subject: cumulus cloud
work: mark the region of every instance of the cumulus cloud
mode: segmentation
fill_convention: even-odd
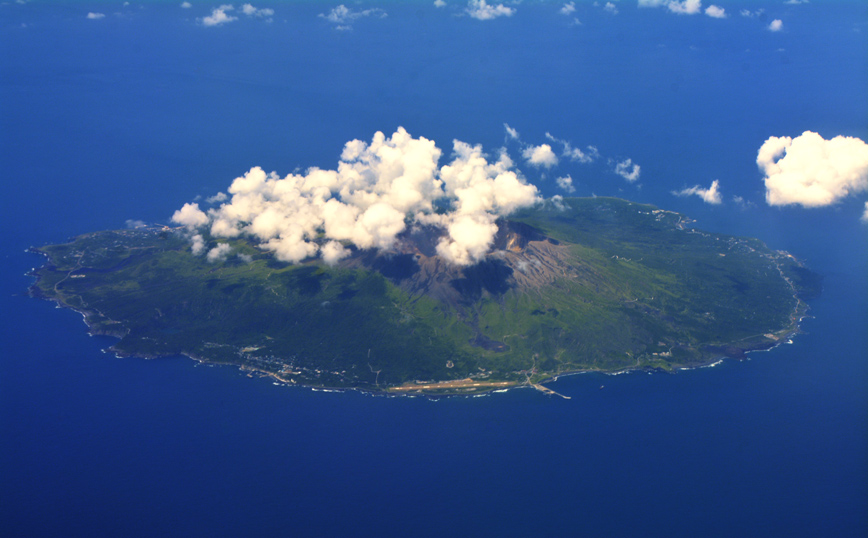
[[[615,164],[614,172],[630,182],[635,182],[640,177],[640,166],[632,162],[633,161],[629,158]]]
[[[206,197],[206,202],[213,204],[215,203],[222,202],[228,199],[228,195],[224,192],[220,192],[215,195],[207,198]]]
[[[561,14],[569,16],[576,11],[575,2],[572,1],[564,4],[559,11]]]
[[[126,227],[132,229],[148,226],[147,225],[144,221],[141,220],[129,219],[125,221],[125,223]]]
[[[573,181],[570,175],[565,176],[567,177],[560,177],[556,179],[556,182],[559,187],[569,193],[573,193],[576,189],[573,185]]]
[[[542,144],[538,146],[529,146],[523,150],[522,154],[529,164],[539,167],[551,168],[553,166],[558,164],[558,158],[552,150],[551,146],[547,144]]]
[[[775,32],[782,30],[783,25],[782,20],[778,19],[774,19],[769,25],[768,28],[770,31]]]
[[[724,8],[714,5],[712,5],[705,9],[705,14],[709,16],[709,17],[722,19],[723,18],[728,18]]]
[[[225,260],[231,252],[232,248],[229,244],[225,243],[220,243],[213,248],[209,250],[206,256],[207,261],[212,262],[212,263]]]
[[[807,131],[795,138],[785,137],[769,137],[758,151],[757,164],[765,175],[766,200],[769,205],[783,205],[798,204],[804,207],[820,207],[830,205],[852,194],[868,190],[868,144],[858,138],[838,136],[827,141],[815,132]]]
[[[465,12],[473,18],[480,20],[489,20],[504,16],[508,17],[513,15],[517,11],[513,8],[505,6],[502,4],[490,5],[484,0],[469,0]]]
[[[208,224],[209,220],[207,214],[200,210],[197,203],[185,203],[180,210],[175,211],[171,219],[174,222],[183,225],[190,229],[194,229]]]
[[[441,8],[446,6],[447,5],[445,1],[443,0],[435,0],[434,2],[434,6],[438,8]]]
[[[709,188],[703,188],[698,185],[678,191],[672,191],[677,196],[686,196],[695,195],[700,197],[704,202],[715,205],[718,205],[722,203],[722,197],[719,190],[719,180],[714,180]]]
[[[278,259],[294,263],[319,254],[326,263],[335,263],[351,253],[344,243],[350,243],[361,249],[391,249],[408,225],[435,226],[445,230],[436,251],[450,262],[461,265],[472,264],[486,256],[497,231],[496,219],[538,201],[537,187],[526,184],[511,168],[513,163],[505,152],[494,162],[478,147],[454,140],[451,163],[438,168],[441,151],[432,140],[413,137],[401,127],[390,138],[378,131],[369,143],[357,139],[345,144],[337,170],[308,169],[304,174],[291,174],[282,178],[274,172],[267,174],[257,166],[234,180],[228,190],[228,200],[205,213],[195,204],[185,204],[171,219],[193,231],[207,227],[213,237],[231,238],[244,235],[255,239],[262,248],[273,252]],[[435,200],[441,210],[435,212]]]
[[[87,19],[96,20],[101,19],[105,17],[105,13],[95,12],[89,12],[87,15]]]
[[[336,29],[341,30],[347,30],[351,29],[351,24],[356,20],[363,17],[367,17],[371,16],[381,18],[387,17],[387,13],[384,10],[377,8],[355,11],[342,4],[332,9],[328,14],[321,13],[318,16],[336,25]]]
[[[207,27],[218,26],[237,20],[237,18],[228,14],[228,12],[234,10],[234,6],[226,4],[213,9],[211,15],[201,18],[200,21],[202,25]]]
[[[186,9],[192,8],[192,4],[189,2],[185,1],[180,4],[180,7]]]
[[[519,139],[519,134],[517,130],[513,128],[511,128],[508,124],[504,123],[504,127],[508,136],[512,139],[517,140]]]
[[[868,201],[866,201],[864,210],[863,215],[862,215],[860,220],[863,222],[868,223]]]
[[[603,7],[604,11],[606,11],[616,16],[619,12],[617,8],[613,3],[609,2],[607,2]]]
[[[805,4],[809,3],[809,0],[787,0],[783,3],[789,5],[796,5]]]

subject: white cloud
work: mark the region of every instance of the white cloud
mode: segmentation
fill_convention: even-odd
[[[360,18],[371,16],[381,18],[387,17],[387,13],[383,10],[378,8],[374,8],[358,11],[354,11],[342,4],[332,9],[327,15],[322,13],[317,15],[336,25],[336,30],[350,30],[352,22]]]
[[[435,0],[434,2],[434,6],[438,8],[441,8],[446,6],[447,5],[445,1],[443,0]]]
[[[232,248],[229,244],[225,243],[220,243],[213,248],[209,250],[206,256],[207,261],[212,262],[222,261],[226,259],[231,252]]]
[[[565,177],[560,177],[556,179],[556,182],[559,187],[569,193],[573,193],[577,189],[573,186],[573,182],[572,177],[568,175]]]
[[[473,18],[480,20],[489,20],[504,16],[508,17],[513,15],[516,10],[502,4],[490,5],[484,0],[469,0],[465,12]]]
[[[224,192],[220,192],[215,195],[207,198],[206,197],[206,202],[213,204],[214,203],[222,202],[228,199],[228,195]]]
[[[132,229],[143,227],[147,225],[144,221],[140,220],[129,219],[125,221],[125,223],[126,227]]]
[[[558,164],[558,158],[552,150],[551,146],[547,144],[543,144],[538,146],[529,146],[523,150],[522,155],[529,163],[535,166],[549,168]]]
[[[186,9],[192,8],[192,4],[189,2],[185,1],[180,4],[180,7]]]
[[[865,204],[865,208],[860,220],[864,222],[868,223],[868,201],[866,201]]]
[[[603,9],[608,12],[616,16],[619,12],[617,8],[613,3],[609,2],[608,2],[604,5]]]
[[[701,9],[701,0],[687,0],[679,1],[673,0],[667,3],[668,9],[674,13],[681,14],[690,14],[690,15],[699,13]]]
[[[714,180],[709,188],[703,188],[698,185],[678,191],[673,191],[673,194],[680,196],[686,196],[695,195],[700,197],[704,202],[715,205],[718,205],[722,203],[722,197],[719,190],[719,180]]]
[[[774,19],[769,25],[768,29],[773,32],[776,32],[782,30],[783,25],[782,20],[778,19]]]
[[[638,0],[638,7],[665,7],[671,12],[679,14],[697,14],[701,12],[701,0]]]
[[[796,5],[805,4],[809,3],[809,0],[787,0],[783,3],[789,5]]]
[[[615,165],[615,173],[621,176],[629,182],[635,182],[640,177],[640,166],[632,162],[629,158],[620,162]]]
[[[559,139],[547,132],[545,134],[546,138],[552,141],[563,145],[562,156],[566,157],[573,161],[584,163],[590,163],[600,156],[596,146],[588,146],[584,152],[581,149],[572,147],[570,142],[562,139]]]
[[[105,17],[105,14],[97,12],[89,12],[87,15],[87,19],[96,20],[101,19]]]
[[[519,134],[517,130],[513,128],[511,128],[508,124],[504,123],[504,127],[508,136],[512,139],[517,140],[519,139]]]
[[[226,13],[235,9],[232,5],[222,5],[213,9],[211,15],[201,18],[200,21],[203,25],[209,27],[222,25],[237,20],[237,18]]]
[[[710,17],[715,18],[724,19],[722,18],[727,18],[727,14],[725,13],[725,9],[715,5],[712,5],[705,9],[705,14]]]
[[[191,251],[194,256],[198,256],[204,252],[205,246],[204,239],[201,234],[194,234],[191,239]]]
[[[572,2],[565,3],[559,11],[559,13],[563,14],[564,15],[570,15],[576,11],[575,2],[570,1]]]
[[[209,221],[208,217],[204,212],[200,210],[197,203],[185,203],[180,210],[175,211],[171,219],[174,222],[192,229],[206,225]]]
[[[264,18],[274,16],[274,10],[270,8],[263,8],[259,9],[248,3],[242,6],[241,11],[246,15],[252,17]]]
[[[740,15],[744,17],[752,18],[760,16],[764,14],[765,10],[761,8],[755,11],[751,11],[747,9],[744,9],[740,10]]]
[[[318,254],[328,263],[335,263],[350,253],[341,242],[351,242],[358,248],[391,249],[409,223],[436,226],[446,231],[437,247],[438,253],[450,262],[462,265],[474,263],[485,256],[497,231],[496,219],[538,201],[537,187],[527,184],[513,171],[511,159],[503,152],[495,162],[490,162],[481,147],[454,140],[452,162],[438,169],[441,151],[432,140],[412,137],[401,127],[390,137],[377,132],[370,143],[354,140],[346,143],[336,170],[309,169],[303,174],[291,174],[283,178],[256,167],[233,181],[228,190],[231,199],[206,213],[195,204],[186,204],[173,215],[173,221],[193,229],[208,227],[214,237],[249,236],[284,262],[296,262]],[[434,200],[445,200],[448,212],[435,211]]]
[[[830,205],[852,194],[868,190],[868,144],[858,138],[839,136],[827,141],[816,133],[807,131],[795,138],[785,137],[770,137],[758,150],[757,165],[765,173],[766,200],[769,205],[781,205],[798,204],[804,207],[820,207]]]

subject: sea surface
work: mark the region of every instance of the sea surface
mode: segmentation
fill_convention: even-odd
[[[245,16],[237,4],[232,22],[208,28],[199,20],[219,4],[41,2],[0,4],[0,436],[0,535],[7,537],[140,536],[815,536],[860,537],[868,533],[868,225],[861,221],[866,193],[827,208],[767,207],[755,153],[769,136],[797,136],[804,131],[868,138],[868,7],[858,2],[725,3],[728,19],[680,15],[617,1],[618,14],[581,2],[570,16],[560,15],[561,3],[519,3],[513,16],[480,22],[463,14],[464,2],[352,3],[348,29],[340,29],[326,17],[337,4],[316,2],[256,4],[274,9],[272,16]],[[801,259],[826,279],[793,343],[707,368],[669,374],[573,375],[549,384],[570,401],[523,389],[469,398],[392,398],[280,386],[229,367],[208,367],[182,357],[147,360],[105,354],[113,339],[88,336],[79,314],[27,296],[30,269],[44,260],[24,249],[139,220],[164,224],[183,203],[215,194],[254,165],[283,174],[313,166],[334,169],[344,143],[398,128],[436,141],[447,156],[455,138],[494,152],[504,145],[526,177],[547,196],[559,193],[553,178],[571,174],[578,196],[617,196],[685,213],[702,229],[758,238]],[[566,162],[549,171],[525,165],[520,145],[546,143],[545,132],[583,148],[594,144],[603,157],[591,165]],[[725,202],[715,207],[671,191],[719,179]],[[631,183],[613,173],[611,162],[627,158],[641,165],[641,180]],[[519,131],[522,143],[506,138],[504,122]],[[780,32],[767,29],[772,19],[784,21]]]

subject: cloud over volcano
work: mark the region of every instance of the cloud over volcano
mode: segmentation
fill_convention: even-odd
[[[418,224],[440,226],[446,232],[437,246],[438,254],[456,265],[469,265],[481,260],[490,248],[497,231],[496,219],[540,200],[536,187],[528,184],[512,169],[513,161],[503,152],[493,161],[477,146],[454,140],[452,161],[442,167],[438,165],[442,152],[431,140],[413,137],[400,127],[389,138],[377,131],[370,143],[355,139],[345,145],[336,170],[308,169],[305,174],[291,174],[282,178],[274,172],[267,174],[258,166],[232,181],[225,202],[205,212],[195,204],[185,204],[171,219],[193,232],[207,227],[212,236],[226,238],[248,235],[259,241],[262,248],[273,251],[280,260],[294,263],[319,254],[326,263],[335,263],[350,253],[344,245],[349,242],[361,249],[375,248],[387,251],[406,228]]]

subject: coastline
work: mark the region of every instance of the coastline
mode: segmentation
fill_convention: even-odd
[[[770,350],[784,343],[791,343],[793,337],[800,333],[800,324],[806,317],[810,307],[800,297],[793,282],[783,277],[792,290],[796,303],[789,317],[789,325],[776,331],[747,337],[736,342],[725,344],[706,344],[698,347],[682,346],[708,358],[683,366],[674,366],[669,369],[637,365],[609,371],[597,368],[591,368],[553,372],[532,372],[525,381],[489,379],[482,381],[469,378],[426,383],[410,381],[398,385],[384,386],[332,386],[301,382],[274,372],[241,363],[215,360],[189,352],[165,354],[152,354],[131,352],[120,350],[113,345],[103,350],[119,358],[136,357],[147,359],[177,356],[183,356],[205,365],[229,365],[237,367],[240,371],[272,378],[275,384],[332,392],[357,391],[372,395],[391,396],[423,396],[432,398],[462,396],[475,396],[525,387],[534,388],[549,395],[563,396],[541,385],[557,381],[561,376],[595,373],[614,376],[632,372],[669,373],[717,366],[727,359],[745,360],[749,353]],[[54,302],[57,308],[67,308],[80,314],[90,336],[106,336],[122,339],[130,331],[122,323],[108,318],[98,312],[70,305],[58,296],[48,296],[38,285],[40,278],[39,270],[51,270],[51,256],[37,247],[29,247],[25,252],[43,255],[47,261],[41,268],[33,268],[25,274],[36,279],[28,289],[29,296]],[[117,324],[122,330],[107,329],[107,325]],[[92,319],[96,316],[103,318],[98,325]]]

